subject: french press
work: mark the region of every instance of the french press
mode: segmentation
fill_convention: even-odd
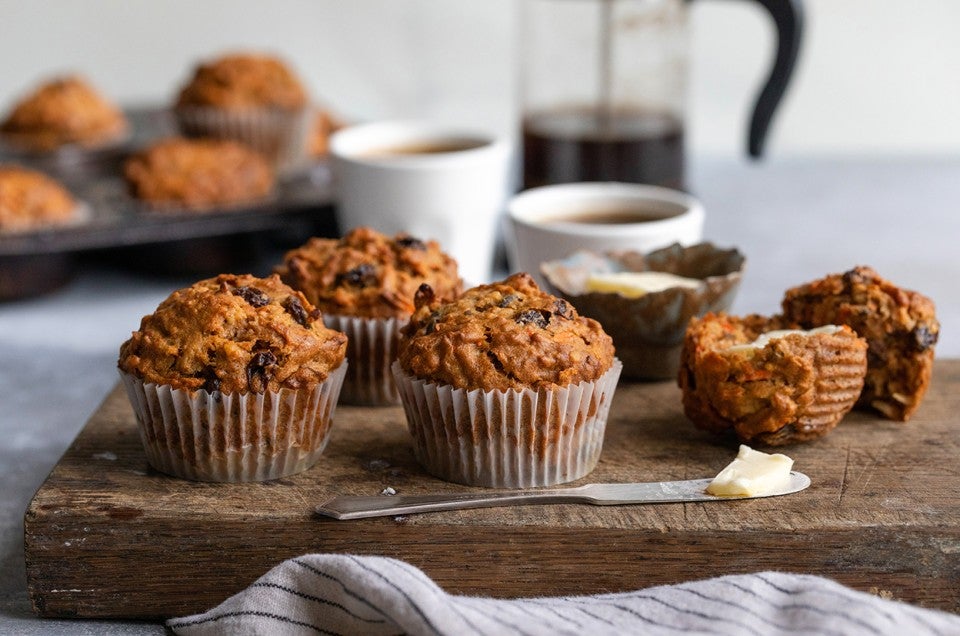
[[[576,181],[621,181],[647,183],[682,189],[684,185],[684,136],[683,115],[686,81],[688,0],[523,0],[521,33],[522,75],[521,84],[524,187]],[[761,156],[769,124],[789,81],[800,46],[802,26],[801,0],[754,0],[768,11],[777,28],[777,51],[770,73],[755,103],[748,136],[748,151],[753,158]]]

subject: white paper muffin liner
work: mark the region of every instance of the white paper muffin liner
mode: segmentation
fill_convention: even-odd
[[[347,334],[348,340],[346,356],[350,364],[340,396],[340,403],[363,406],[393,406],[401,404],[400,397],[391,370],[391,366],[396,357],[400,329],[409,322],[409,318],[392,318],[382,319],[323,314],[324,326]]]
[[[175,108],[174,114],[181,132],[190,137],[208,137],[238,141],[257,151],[267,158],[280,174],[286,176],[301,170],[307,163],[309,138],[312,121],[312,109],[308,108],[292,111],[273,109],[250,109],[233,111],[211,107],[191,106]]]
[[[278,392],[225,394],[185,390],[144,382],[129,373],[119,372],[134,410],[142,442],[150,465],[157,470],[174,476],[201,481],[228,482],[264,481],[291,475],[311,467],[318,459],[328,443],[334,413],[347,365],[346,360],[329,375],[326,381],[308,390],[282,389]]]
[[[595,382],[584,382],[551,390],[470,391],[428,382],[405,373],[395,361],[392,368],[405,410],[416,458],[426,470],[441,479],[466,485],[502,488],[527,488],[553,485],[576,480],[592,471],[600,456],[609,409],[623,365],[616,357],[611,368]]]

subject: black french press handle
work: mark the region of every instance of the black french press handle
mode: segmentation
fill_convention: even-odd
[[[748,140],[748,152],[751,157],[758,158],[762,156],[766,137],[774,114],[789,84],[798,55],[802,38],[803,20],[802,0],[754,0],[759,4],[766,8],[775,23],[778,39],[776,56],[766,81],[756,100],[751,119]]]

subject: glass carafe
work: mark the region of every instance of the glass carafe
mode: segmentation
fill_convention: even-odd
[[[523,0],[521,35],[522,74],[521,83],[524,187],[579,181],[621,181],[653,184],[682,189],[684,185],[684,114],[687,74],[687,0]],[[799,47],[802,21],[800,0],[755,0],[769,11],[777,26],[778,48],[772,69],[754,109],[748,141],[750,155],[760,156],[769,122],[790,78]]]

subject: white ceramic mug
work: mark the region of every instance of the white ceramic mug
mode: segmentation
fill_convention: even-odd
[[[497,230],[510,185],[511,146],[507,141],[490,134],[423,122],[388,121],[357,125],[339,131],[331,137],[330,146],[340,229],[343,233],[357,226],[368,226],[388,234],[406,232],[418,238],[437,240],[444,251],[457,260],[461,275],[468,284],[487,282],[490,278]]]
[[[540,263],[563,258],[579,250],[598,252],[633,250],[645,253],[677,242],[686,246],[702,240],[704,217],[703,207],[695,198],[682,192],[657,186],[612,182],[592,182],[544,186],[523,191],[510,200],[507,207],[509,225],[506,244],[511,271],[527,271],[541,283]]]

